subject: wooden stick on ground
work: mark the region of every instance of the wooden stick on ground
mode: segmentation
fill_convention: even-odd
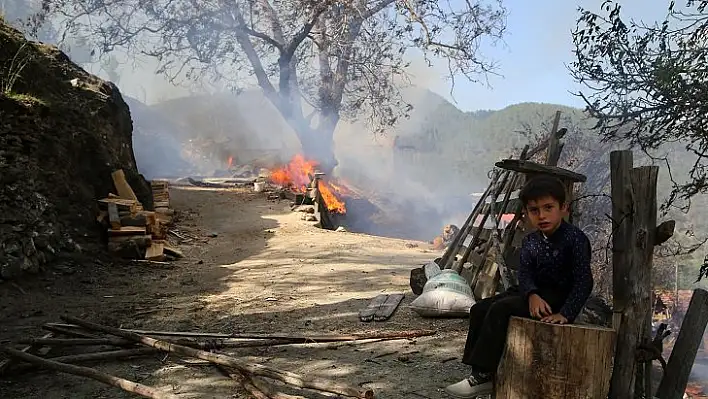
[[[91,334],[72,328],[63,327],[59,325],[53,325],[51,323],[42,326],[42,329],[53,332],[57,334],[66,335],[66,336],[84,338],[101,338],[95,334]]]
[[[0,350],[11,356],[23,361],[41,366],[50,369],[65,373],[77,375],[93,379],[145,397],[156,399],[179,399],[176,395],[160,392],[154,388],[114,376],[101,372],[91,368],[72,365],[58,362],[31,355],[15,349],[0,346]]]
[[[0,361],[0,374],[2,374],[7,368],[11,366],[13,362],[12,358]],[[41,348],[41,345],[34,344],[30,344],[22,349],[21,352],[31,353]],[[52,337],[54,333],[47,333],[42,337],[47,339]]]
[[[120,329],[121,331],[133,333],[141,335],[148,335],[182,337],[195,337],[225,339],[247,339],[288,341],[291,343],[298,341],[304,343],[351,341],[377,339],[401,339],[416,338],[426,336],[431,336],[437,333],[435,330],[415,330],[393,331],[377,331],[344,335],[307,335],[285,334],[258,334],[254,333],[232,334],[216,333],[182,332],[130,329]],[[48,323],[46,326],[54,328],[58,327],[66,329],[78,329],[83,327],[74,324],[52,323]]]
[[[115,328],[104,326],[68,316],[60,316],[63,320],[91,330],[99,331],[132,340],[139,343],[173,353],[209,361],[215,364],[235,369],[248,374],[257,375],[281,381],[287,384],[300,388],[307,388],[346,396],[366,399],[374,398],[373,390],[360,390],[350,385],[337,383],[317,378],[309,378],[290,372],[280,370],[257,364],[244,362],[227,355],[209,352],[154,339],[146,336]]]
[[[19,344],[39,345],[58,346],[89,346],[106,345],[119,346],[134,345],[134,342],[126,339],[104,338],[71,338],[67,339],[55,338],[35,338],[31,339],[24,339],[16,341]]]
[[[47,360],[64,363],[72,364],[97,361],[122,359],[147,355],[151,354],[162,353],[159,349],[142,347],[142,348],[127,349],[90,353],[86,353],[75,355],[70,355],[50,358]],[[11,369],[15,373],[19,373],[34,369],[39,365],[31,364],[22,364]]]

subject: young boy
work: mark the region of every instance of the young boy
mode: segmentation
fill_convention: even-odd
[[[593,288],[593,281],[590,267],[591,249],[589,239],[580,229],[564,221],[563,216],[567,209],[565,189],[560,181],[552,177],[540,176],[529,181],[522,189],[519,195],[527,218],[536,231],[526,236],[522,243],[518,273],[519,285],[495,296],[477,302],[470,310],[470,324],[462,362],[472,367],[472,373],[467,379],[447,387],[446,392],[456,398],[472,398],[493,392],[493,379],[505,345],[510,316],[531,317],[545,322],[560,324],[571,323],[580,312]]]

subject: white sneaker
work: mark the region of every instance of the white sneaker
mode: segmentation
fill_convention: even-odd
[[[493,393],[494,388],[493,379],[491,374],[473,373],[470,377],[457,383],[450,385],[445,388],[445,392],[456,399],[473,399],[481,395],[485,395]]]

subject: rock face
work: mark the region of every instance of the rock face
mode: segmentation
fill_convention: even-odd
[[[100,232],[95,220],[98,211],[95,200],[115,191],[110,173],[119,168],[124,170],[127,180],[146,209],[152,209],[152,196],[149,184],[137,171],[132,145],[132,123],[129,110],[116,86],[87,73],[55,47],[26,41],[22,34],[6,25],[0,20],[0,279],[18,278],[23,272],[38,272],[41,267],[67,251],[82,251],[100,250]]]

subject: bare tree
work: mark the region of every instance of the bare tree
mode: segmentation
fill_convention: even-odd
[[[695,159],[688,173],[689,180],[683,184],[675,182],[671,195],[663,207],[665,211],[676,200],[686,200],[708,189],[708,130],[708,23],[707,0],[688,0],[684,8],[679,11],[671,0],[665,20],[650,25],[627,20],[622,14],[620,5],[613,1],[605,1],[598,13],[582,9],[573,36],[576,58],[571,68],[574,77],[587,87],[579,94],[585,101],[590,115],[598,119],[596,127],[606,140],[624,140],[643,149],[648,155],[667,143],[680,143]]]
[[[254,81],[299,137],[305,155],[319,161],[326,172],[337,164],[332,149],[333,132],[340,119],[367,115],[372,126],[377,129],[392,125],[412,108],[401,97],[397,87],[408,78],[405,54],[412,51],[421,52],[429,61],[436,58],[446,60],[450,76],[463,76],[473,81],[495,72],[496,64],[481,57],[479,53],[483,40],[500,38],[504,32],[506,11],[499,0],[437,1],[433,0],[122,0],[44,0],[44,16],[63,18],[64,34],[90,37],[102,54],[119,48],[136,56],[151,56],[159,61],[160,69],[172,82],[179,83],[206,79],[227,83],[230,88],[243,89]]]

